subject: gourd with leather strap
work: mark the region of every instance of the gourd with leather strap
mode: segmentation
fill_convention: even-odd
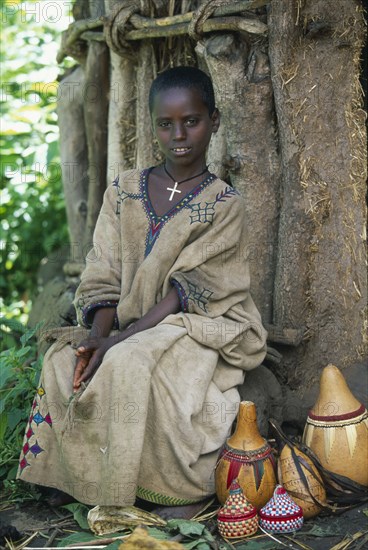
[[[326,493],[321,476],[310,458],[288,439],[275,420],[270,419],[269,423],[275,435],[276,442],[279,450],[279,456],[277,468],[279,482],[286,490],[295,502],[302,508],[304,518],[308,519],[317,515],[326,505]]]

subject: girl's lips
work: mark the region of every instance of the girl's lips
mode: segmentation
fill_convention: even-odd
[[[185,155],[191,151],[191,147],[175,147],[177,148],[172,148],[171,151],[177,156],[181,156]]]

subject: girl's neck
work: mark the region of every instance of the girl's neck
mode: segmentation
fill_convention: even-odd
[[[207,166],[205,160],[201,162],[194,165],[186,166],[182,166],[174,165],[166,160],[165,160],[162,166],[163,171],[170,174],[174,180],[179,182],[188,178],[191,178],[198,175],[199,176],[204,174],[206,170]],[[167,170],[165,171],[164,166]]]

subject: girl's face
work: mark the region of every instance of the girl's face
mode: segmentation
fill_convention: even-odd
[[[198,91],[194,89],[182,88],[172,88],[156,94],[153,104],[153,109],[151,114],[153,130],[160,148],[166,159],[167,166],[187,168],[200,171],[206,165],[206,149],[210,141],[212,133],[217,132],[219,125],[219,115],[217,108],[211,116]]]

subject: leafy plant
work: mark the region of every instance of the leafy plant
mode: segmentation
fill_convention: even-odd
[[[44,257],[68,243],[68,237],[60,167],[56,105],[58,89],[57,75],[58,69],[55,58],[62,27],[67,25],[67,21],[63,22],[61,16],[52,20],[51,11],[43,11],[43,3],[35,1],[6,0],[1,3],[2,39],[4,45],[0,53],[2,72],[0,103],[2,114],[2,126],[0,132],[1,160],[0,164],[1,222],[0,260],[3,267],[0,277],[0,291],[6,304],[28,300],[36,288],[36,276],[39,264]],[[54,9],[59,3],[53,3]]]
[[[167,522],[167,525],[161,528],[151,527],[147,527],[148,534],[155,539],[163,541],[171,539],[179,534],[182,535],[181,545],[188,550],[211,550],[214,546],[216,540],[204,524],[194,520],[172,519]],[[76,533],[62,539],[58,546],[64,546],[84,542],[90,542],[91,544],[106,543],[106,537],[111,538],[120,537],[123,533],[128,534],[135,528],[131,528],[122,530],[120,532],[102,536],[94,536],[84,531]],[[73,512],[76,520],[80,526],[83,526],[86,510],[83,509],[84,505],[79,505],[83,508],[72,508],[68,505],[63,507]],[[113,550],[121,544],[121,540],[118,542],[113,542],[106,547]],[[221,546],[221,550],[230,550],[230,546],[224,541]],[[75,515],[78,514],[78,519]]]
[[[64,508],[72,513],[73,513],[73,517],[77,524],[83,529],[89,529],[89,525],[87,520],[87,516],[90,508],[83,504],[78,502],[67,504],[62,506]]]
[[[43,356],[37,356],[35,333],[40,329],[41,323],[34,329],[21,328],[17,322],[17,328],[24,331],[18,344],[0,353],[1,374],[0,379],[0,481],[11,480],[15,478],[27,420],[37,386]],[[9,321],[2,319],[0,321],[3,326],[9,325]],[[6,488],[11,488],[11,484],[5,482]]]

